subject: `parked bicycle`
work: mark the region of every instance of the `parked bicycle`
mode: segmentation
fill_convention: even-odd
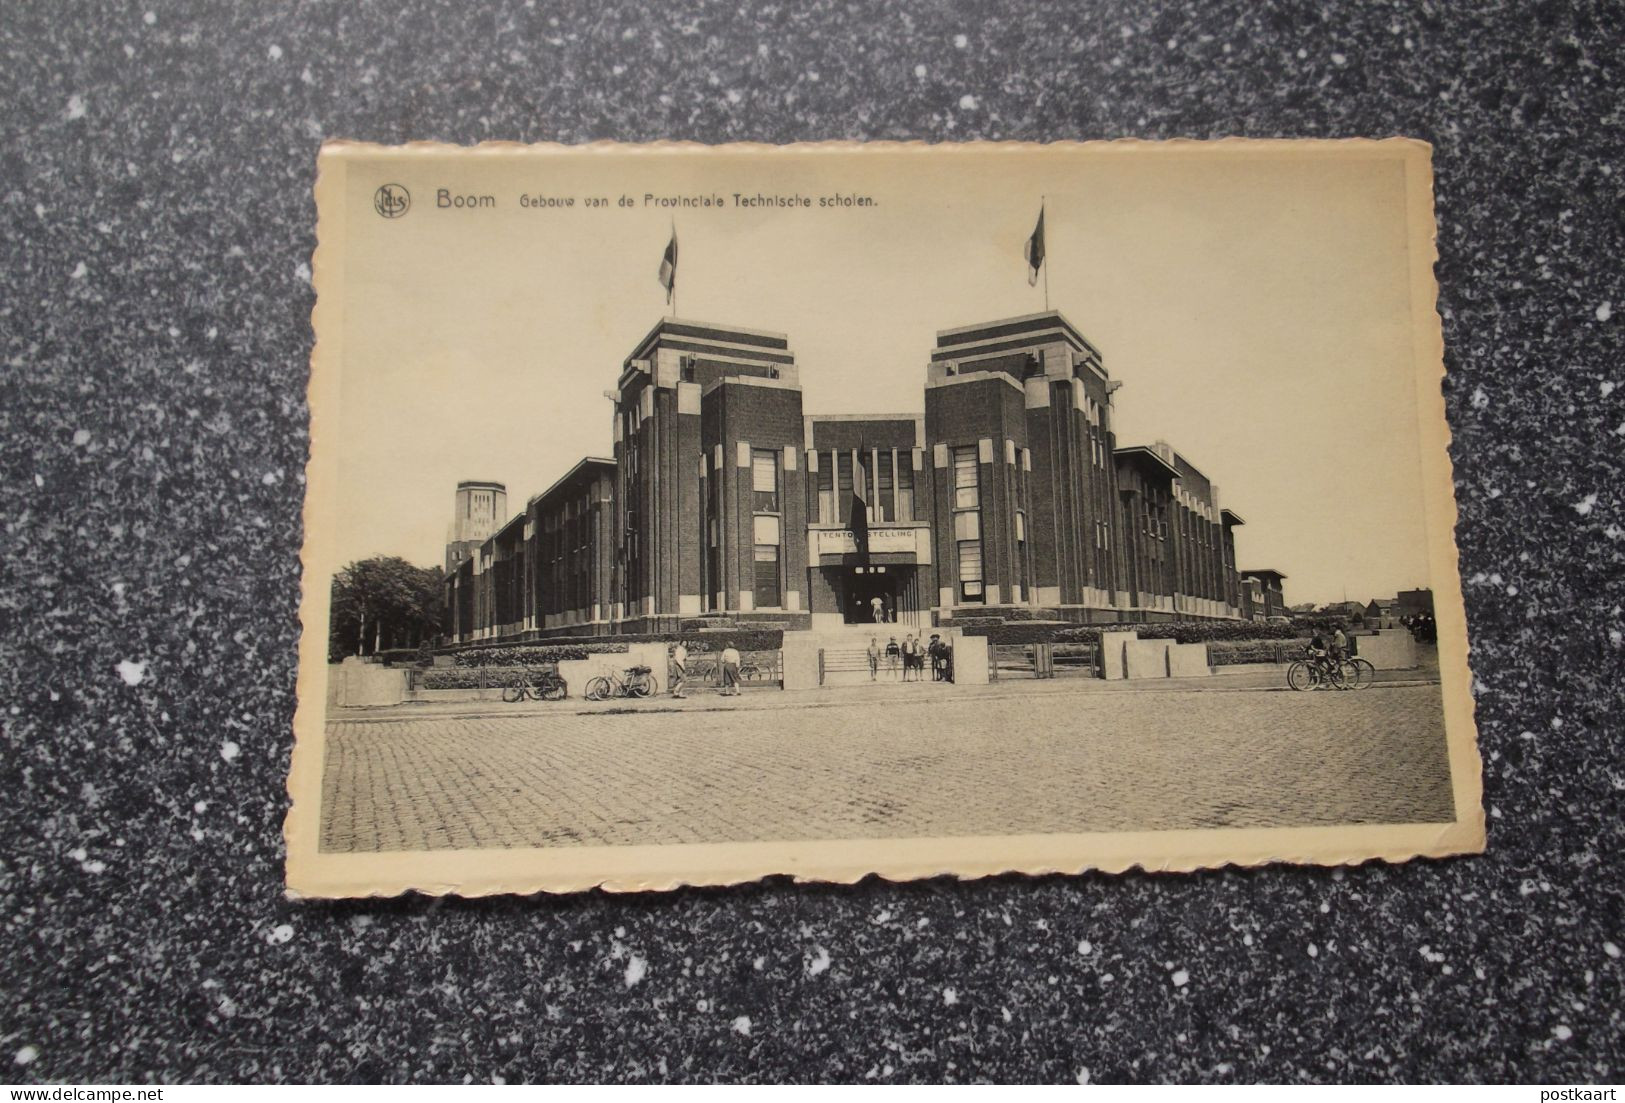
[[[502,691],[502,698],[505,702],[514,703],[526,700],[537,700],[554,702],[566,699],[568,695],[567,684],[554,670],[544,668],[538,669],[527,668],[516,673]]]
[[[703,683],[712,687],[720,687],[722,683],[722,665],[712,657],[707,657],[697,660],[691,659],[689,670],[691,680]],[[742,682],[752,683],[777,680],[777,674],[772,665],[762,665],[751,659],[745,658],[740,665],[740,677]]]
[[[590,701],[601,701],[611,697],[632,698],[648,698],[654,691],[656,686],[649,666],[633,666],[624,671],[624,677],[611,670],[590,680],[585,688],[584,697]]]

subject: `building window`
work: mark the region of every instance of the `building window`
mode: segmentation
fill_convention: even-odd
[[[754,604],[756,608],[778,608],[781,604],[779,580],[780,576],[779,567],[780,550],[777,544],[756,544],[754,548]]]
[[[979,509],[979,473],[977,457],[977,447],[973,445],[953,449],[954,477],[953,475],[954,497],[953,509]]]
[[[879,452],[879,470],[878,474],[879,492],[878,511],[882,522],[889,523],[897,520],[896,510],[894,473],[896,460],[895,450],[884,449]]]
[[[756,449],[752,454],[753,496],[753,511],[759,513],[777,513],[779,509],[778,472],[779,455],[776,450]]]
[[[817,474],[817,519],[820,523],[831,524],[836,521],[836,512],[834,482],[835,476],[833,454],[830,454],[829,462],[820,462]]]
[[[778,473],[779,453],[775,450],[757,449],[752,452],[753,519],[753,578],[754,606],[758,608],[776,608],[781,605],[779,564],[782,526],[779,515]]]
[[[836,480],[836,494],[837,512],[832,521],[845,521],[849,510],[849,504],[853,487],[853,454],[848,450],[843,449],[835,453],[837,473]]]
[[[897,520],[905,522],[913,520],[913,475],[912,452],[905,450],[898,453],[898,463],[896,497],[897,499]]]
[[[958,563],[960,594],[961,601],[971,603],[982,603],[985,599],[983,587],[981,546],[979,541],[961,541],[958,545]]]
[[[980,538],[980,512],[979,471],[976,445],[953,449],[954,526],[957,550],[960,601],[980,603],[985,601],[983,582],[982,549]]]
[[[1017,510],[1015,514],[1015,527],[1016,549],[1014,572],[1016,585],[1026,587],[1026,542],[1027,536],[1025,511]]]

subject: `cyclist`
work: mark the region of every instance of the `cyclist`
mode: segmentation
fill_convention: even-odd
[[[1323,635],[1323,629],[1316,629],[1306,649],[1310,660],[1323,674],[1329,676],[1332,669],[1332,653],[1331,646]]]

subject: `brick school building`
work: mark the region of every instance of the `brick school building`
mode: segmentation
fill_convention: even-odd
[[[608,395],[614,405],[610,455],[585,458],[475,546],[460,514],[447,557],[447,643],[673,631],[707,619],[809,630],[885,620],[909,631],[1002,619],[1099,624],[1262,617],[1237,566],[1234,530],[1244,523],[1198,466],[1165,442],[1123,445],[1112,428],[1117,388],[1098,350],[1060,312],[1049,312],[940,331],[927,359],[921,411],[838,416],[804,414],[799,368],[785,334],[664,318],[629,352]],[[457,492],[459,512],[500,500],[496,484],[466,483]]]

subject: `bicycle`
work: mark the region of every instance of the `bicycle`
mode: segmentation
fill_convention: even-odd
[[[708,661],[703,659],[698,661],[691,660],[689,673],[691,681],[702,683],[713,688],[720,688],[723,683],[723,666],[720,661]],[[740,665],[739,675],[741,683],[770,680],[775,677],[774,671],[751,660],[743,660]]]
[[[568,695],[567,683],[553,670],[527,668],[515,674],[502,691],[502,700],[511,704],[529,699],[553,702],[565,700]]]
[[[590,680],[587,684],[584,695],[588,701],[602,701],[612,696],[627,698],[648,698],[654,691],[655,685],[650,666],[635,666],[626,669],[623,677],[611,670]]]
[[[1336,689],[1352,688],[1346,679],[1341,665],[1332,663],[1327,659],[1299,659],[1292,663],[1287,672],[1287,683],[1293,690],[1306,691],[1323,688]]]
[[[742,662],[740,672],[741,680],[754,683],[759,681],[772,680],[775,676],[770,666],[763,666],[754,661],[746,659]]]
[[[1373,664],[1364,658],[1352,657],[1341,662],[1341,670],[1349,689],[1367,689],[1375,681],[1375,668]]]

